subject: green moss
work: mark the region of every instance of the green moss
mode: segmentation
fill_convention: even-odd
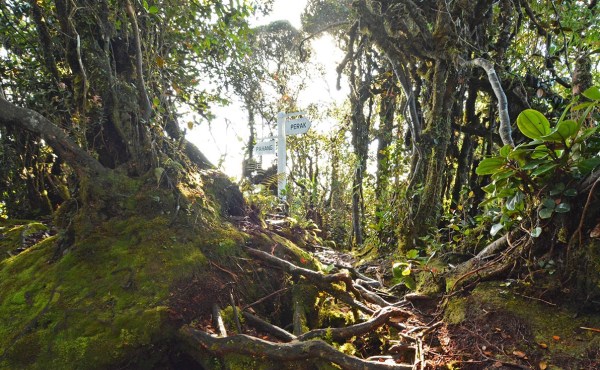
[[[39,369],[55,368],[68,369],[83,368],[87,369],[108,368],[136,356],[159,343],[170,341],[174,333],[169,326],[166,304],[172,283],[190,276],[207,266],[207,259],[198,246],[191,231],[169,228],[169,221],[162,217],[147,219],[140,217],[129,217],[96,224],[90,234],[80,234],[68,254],[55,263],[48,263],[54,254],[56,237],[52,237],[20,254],[0,262],[0,341],[0,368]],[[140,362],[149,356],[139,356]]]
[[[322,301],[317,303],[318,307],[319,327],[341,327],[351,325],[355,323],[355,319],[351,310],[342,310],[334,301],[331,297],[326,297],[322,299]],[[324,340],[330,343],[332,342],[331,338],[326,335]]]
[[[245,244],[254,240],[225,222],[211,211],[199,212],[208,206],[199,199],[188,210],[183,198],[180,213],[175,212],[178,201],[172,189],[157,189],[155,179],[150,187],[142,180],[133,180],[115,174],[103,179],[81,184],[83,201],[81,207],[65,208],[60,216],[62,227],[69,227],[74,236],[74,242],[59,259],[52,262],[57,246],[57,236],[51,237],[15,256],[1,256],[0,264],[0,369],[68,369],[155,368],[165,354],[158,350],[173,340],[174,332],[170,325],[168,305],[175,286],[183,281],[199,280],[211,273],[209,260],[227,269],[239,262],[231,256],[244,256]],[[311,269],[319,265],[307,254],[285,239],[278,237],[257,236],[256,240],[287,246],[280,250]],[[31,227],[12,230],[10,239],[4,235],[18,225],[2,220],[0,247],[16,241],[26,231],[35,230]],[[242,357],[231,360],[242,368],[280,368],[279,365]],[[256,288],[257,284],[243,284],[241,293],[250,301],[261,297],[265,291]],[[308,294],[304,301],[307,309],[313,312],[315,292],[303,292]],[[241,367],[255,363],[257,367]],[[264,269],[264,275],[272,273]]]
[[[26,221],[22,220],[8,220],[0,219],[0,261],[18,253],[16,249],[27,247],[23,243],[27,238],[37,233],[48,231],[48,227],[39,222]]]
[[[228,306],[220,311],[224,324],[227,329],[228,333],[233,332],[237,333],[235,318],[233,307]],[[238,320],[242,326],[244,322],[244,318],[239,310],[237,310],[238,316]],[[241,332],[237,334],[242,334]]]
[[[464,321],[466,317],[466,298],[456,298],[451,300],[450,300],[445,308],[444,313],[444,317],[445,321],[449,324],[458,324]]]

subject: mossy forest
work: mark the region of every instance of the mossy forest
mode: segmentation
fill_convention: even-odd
[[[600,369],[600,6],[596,0],[65,0],[0,0],[0,369],[208,369],[403,369],[422,370],[437,369]],[[229,134],[214,138],[228,147],[216,161],[212,147],[202,143],[227,124]],[[236,175],[226,166],[240,152]],[[332,88],[314,88],[326,79]]]

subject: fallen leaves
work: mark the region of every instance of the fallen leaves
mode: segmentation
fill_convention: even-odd
[[[513,355],[521,359],[528,359],[527,355],[524,352],[516,350],[514,352],[513,350]]]

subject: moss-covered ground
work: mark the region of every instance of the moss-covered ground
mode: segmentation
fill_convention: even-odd
[[[600,328],[600,315],[581,310],[577,305],[572,306],[565,304],[560,306],[520,293],[517,288],[498,282],[480,283],[471,294],[463,297],[452,297],[447,304],[445,311],[445,322],[450,326],[445,342],[448,351],[456,353],[470,353],[476,356],[483,354],[489,358],[508,363],[525,363],[532,368],[563,369],[591,369],[599,365],[598,360],[600,353],[600,338],[599,333],[585,328]]]

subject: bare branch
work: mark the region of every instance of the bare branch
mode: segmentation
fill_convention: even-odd
[[[498,101],[498,108],[500,121],[499,134],[504,145],[509,145],[514,148],[514,142],[512,138],[512,133],[508,108],[508,101],[495,70],[492,62],[482,58],[477,58],[470,61],[465,61],[460,64],[467,66],[477,66],[482,68],[486,71],[489,81]]]

